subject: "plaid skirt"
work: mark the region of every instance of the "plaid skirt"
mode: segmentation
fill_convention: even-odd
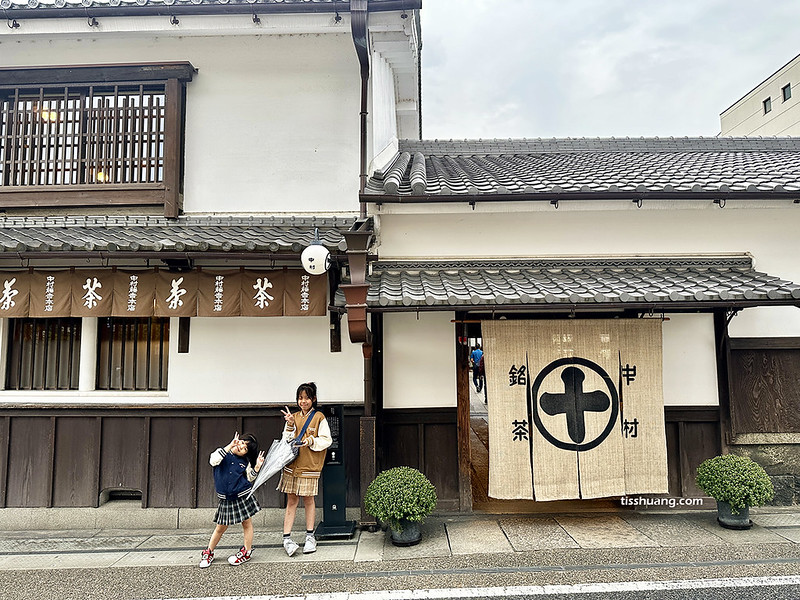
[[[256,514],[261,509],[253,495],[248,498],[240,497],[233,500],[219,499],[219,504],[213,520],[216,523],[220,525],[229,525],[243,522]]]
[[[318,494],[319,477],[310,478],[306,477],[296,477],[283,470],[277,490],[283,493],[291,493],[302,497],[315,496]]]

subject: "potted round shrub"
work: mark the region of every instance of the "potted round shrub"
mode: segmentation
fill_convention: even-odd
[[[749,507],[761,505],[771,500],[774,495],[774,489],[771,481],[763,467],[746,457],[728,454],[707,459],[697,467],[696,481],[698,486],[717,501],[718,521],[721,526],[732,529],[749,529],[752,525],[749,516]]]
[[[369,485],[365,493],[364,502],[366,512],[374,517],[380,522],[388,525],[391,531],[391,541],[395,546],[409,546],[417,544],[421,541],[420,525],[436,506],[437,497],[435,488],[425,475],[416,469],[405,466],[388,469],[380,473]]]

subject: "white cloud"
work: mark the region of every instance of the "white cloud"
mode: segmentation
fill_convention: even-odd
[[[423,49],[423,133],[426,138],[681,135],[715,135],[719,130],[719,113],[799,52],[794,25],[800,18],[800,3],[741,0],[602,0],[480,0],[427,0],[422,7]]]

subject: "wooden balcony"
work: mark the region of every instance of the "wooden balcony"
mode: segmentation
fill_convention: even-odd
[[[163,206],[165,217],[177,217],[181,210],[183,160],[183,117],[187,84],[195,70],[189,63],[168,63],[155,65],[126,65],[55,67],[38,69],[0,69],[0,208],[43,207]]]

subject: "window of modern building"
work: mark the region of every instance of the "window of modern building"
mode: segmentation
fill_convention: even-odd
[[[46,206],[50,197],[61,206],[91,206],[111,204],[165,205],[166,216],[177,216],[182,176],[183,117],[187,84],[195,71],[190,63],[160,63],[156,64],[30,68],[0,68],[0,182],[5,206]]]
[[[782,94],[783,100],[784,102],[790,99],[792,95],[791,88],[791,84],[786,84],[782,89]]]
[[[6,389],[15,390],[77,390],[79,380],[81,326],[81,318],[9,318],[9,333],[6,372]]]
[[[771,97],[769,97],[763,101],[763,108],[764,114],[765,114],[769,113],[772,109],[771,104]]]
[[[107,317],[98,319],[98,354],[96,390],[163,391],[167,390],[167,375],[169,351],[169,318],[156,317],[126,318]]]

